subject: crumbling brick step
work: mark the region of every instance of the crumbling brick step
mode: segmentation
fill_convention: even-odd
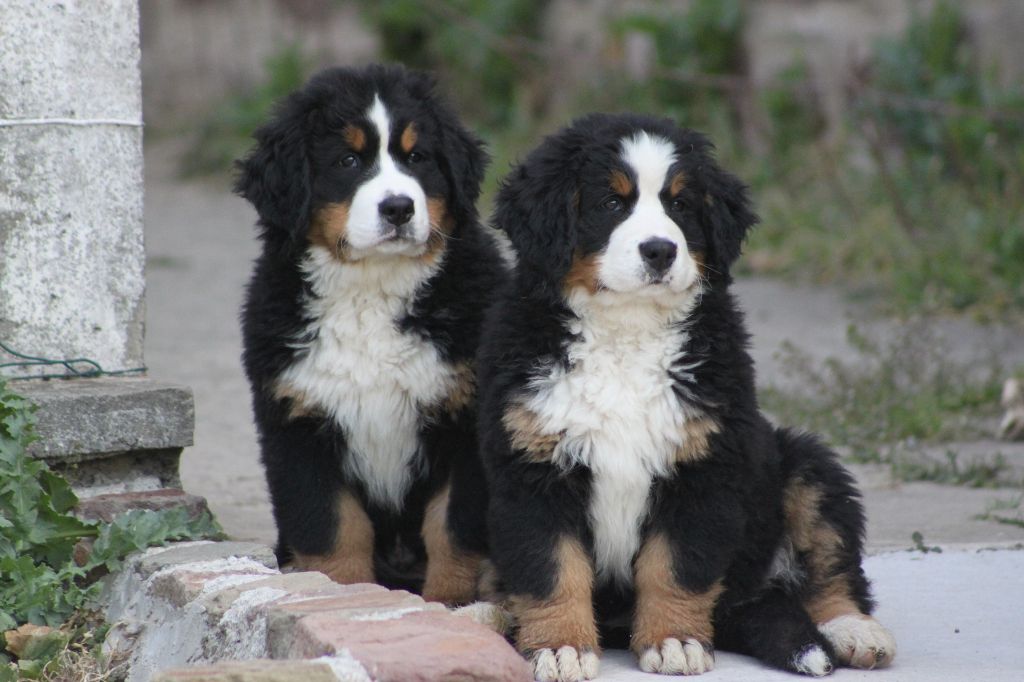
[[[204,542],[152,549],[129,560],[121,573],[108,579],[105,596],[107,622],[115,623],[104,645],[109,653],[127,656],[130,664],[129,682],[172,682],[180,680],[219,682],[354,681],[481,680],[528,680],[532,677],[524,660],[500,635],[466,617],[454,615],[440,604],[426,602],[418,595],[367,584],[342,586],[315,572],[280,573],[270,549],[253,543]]]

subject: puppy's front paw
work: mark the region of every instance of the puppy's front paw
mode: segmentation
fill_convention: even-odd
[[[687,639],[683,642],[676,638],[665,638],[659,645],[649,646],[642,650],[639,655],[639,666],[644,672],[677,675],[693,675],[700,674],[710,671],[714,668],[714,657],[712,652],[695,639],[691,638]]]
[[[587,650],[578,650],[571,646],[562,646],[556,650],[548,648],[537,650],[530,659],[533,665],[535,679],[539,682],[579,682],[596,678],[599,671],[599,658],[596,652]]]
[[[841,663],[857,668],[868,669],[888,666],[892,661],[896,652],[896,644],[893,635],[875,619],[866,615],[857,614],[840,616],[818,626],[820,631],[831,643]]]

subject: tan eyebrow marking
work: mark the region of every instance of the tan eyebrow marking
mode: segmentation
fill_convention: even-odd
[[[686,185],[686,175],[681,171],[675,174],[671,179],[669,187],[670,195],[673,196],[677,195]]]
[[[633,190],[633,184],[627,175],[620,170],[613,170],[609,179],[609,184],[612,190],[621,196],[629,196]]]
[[[411,152],[416,143],[418,135],[415,128],[415,123],[410,122],[404,130],[400,138],[400,143],[402,150],[406,153]]]
[[[353,151],[360,152],[364,150],[366,143],[366,133],[362,128],[350,124],[345,127],[342,132],[344,138],[346,142]]]

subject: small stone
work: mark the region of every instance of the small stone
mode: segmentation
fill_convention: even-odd
[[[173,544],[165,548],[151,549],[133,560],[135,571],[144,578],[171,566],[199,562],[207,562],[235,557],[251,559],[270,569],[277,569],[276,557],[269,548],[261,544],[245,542],[209,542],[203,541]]]
[[[469,619],[431,609],[384,620],[363,620],[347,619],[329,611],[313,613],[300,618],[286,634],[271,627],[269,633],[270,655],[275,658],[308,658],[345,652],[351,654],[379,682],[409,682],[451,679],[489,681],[532,680],[529,665],[501,636]],[[287,650],[280,649],[282,644],[289,645]]]
[[[132,510],[162,510],[180,508],[186,508],[191,519],[196,519],[209,510],[205,499],[199,496],[189,494],[179,489],[171,488],[151,491],[105,494],[81,499],[75,510],[76,515],[85,520],[99,520],[109,523],[122,514]]]
[[[264,566],[249,559],[237,559],[233,561],[227,559],[222,566],[214,566],[207,562],[197,563],[193,569],[186,565],[179,568],[173,566],[168,570],[154,574],[151,579],[149,591],[151,596],[164,599],[175,606],[181,607],[207,593],[233,590],[236,597],[238,590],[262,579],[271,571]]]
[[[327,595],[334,586],[341,587],[322,574],[315,572],[301,572],[297,573],[272,575],[218,591],[210,596],[205,603],[206,608],[211,617],[218,618],[226,612],[239,596],[246,592],[259,589],[268,589],[281,590],[288,593],[287,600],[306,597],[314,598]]]

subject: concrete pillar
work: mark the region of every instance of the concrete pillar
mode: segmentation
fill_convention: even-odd
[[[54,358],[89,357],[109,370],[134,368],[143,365],[144,301],[144,255],[142,212],[142,147],[139,18],[136,0],[1,0],[0,5],[0,341],[26,354]],[[0,363],[12,359],[0,350]]]

